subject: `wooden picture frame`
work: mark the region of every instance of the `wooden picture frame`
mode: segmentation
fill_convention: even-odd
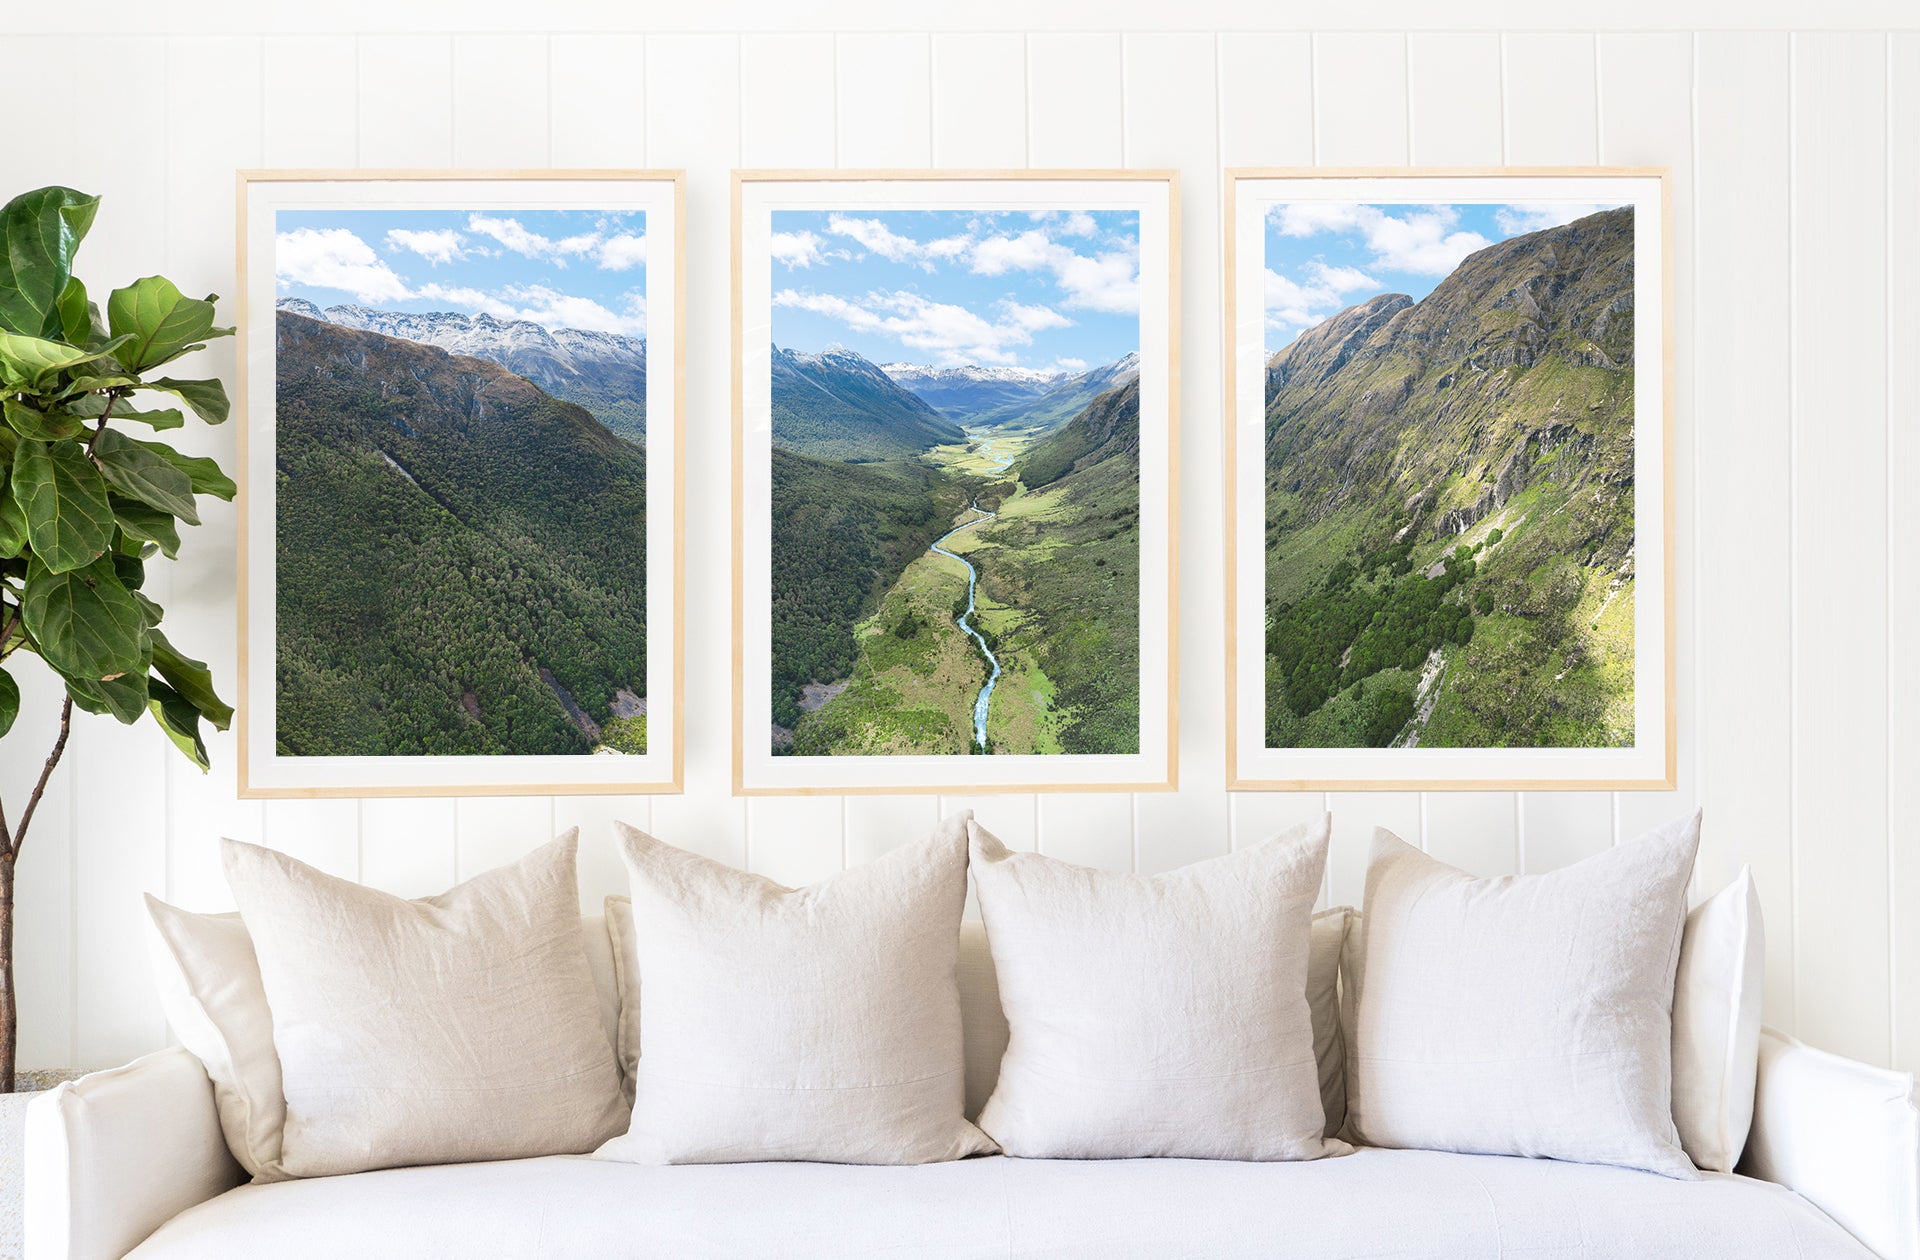
[[[736,795],[1171,790],[1177,784],[1179,176],[1170,170],[843,171],[736,170],[732,214],[734,462],[733,787]],[[1114,405],[1133,409],[1137,444],[1130,488],[1124,477],[1114,483],[1134,499],[1132,521],[1120,523],[1110,541],[1133,549],[1108,572],[1118,591],[1123,567],[1133,569],[1129,611],[1138,632],[1123,631],[1110,641],[1120,681],[1110,693],[1125,692],[1130,665],[1138,688],[1108,709],[1063,703],[1062,695],[1089,696],[1095,689],[1063,684],[1058,691],[1036,663],[1055,619],[1014,603],[996,604],[996,575],[936,546],[962,531],[985,535],[968,554],[996,554],[1005,564],[1027,564],[1034,554],[995,539],[1029,529],[1016,517],[1040,502],[1016,461],[1074,421],[1092,397],[1078,398],[1070,413],[1030,423],[1012,418],[1025,401],[993,413],[1007,428],[947,435],[944,446],[916,447],[878,436],[872,451],[854,449],[844,413],[827,410],[802,441],[792,428],[797,414],[787,400],[776,423],[773,372],[776,215],[815,216],[826,249],[802,264],[783,263],[781,301],[809,311],[832,310],[865,326],[870,318],[834,304],[842,299],[818,292],[833,272],[824,262],[857,268],[875,257],[910,257],[926,270],[878,301],[918,310],[927,301],[975,318],[990,310],[956,273],[969,268],[1005,277],[1047,266],[1027,259],[982,264],[978,249],[1012,234],[1006,216],[1022,216],[1034,252],[1069,249],[1049,234],[1085,226],[1117,254],[1132,249],[1133,269],[1125,279],[1137,294],[1130,352],[1139,357],[1133,390],[1115,375]],[[928,518],[953,529],[939,538],[891,540],[900,550],[874,567],[875,588],[840,610],[828,633],[806,641],[839,644],[828,669],[844,677],[812,678],[819,690],[789,687],[810,666],[775,648],[772,501],[777,423],[783,487],[828,477],[832,461],[872,465],[872,475],[949,460],[946,484],[1007,491],[1012,522],[957,500]],[[879,665],[879,656],[855,640],[855,631],[872,639],[888,623],[910,652],[927,652],[933,682],[925,686]],[[992,307],[1049,328],[1096,323],[1096,304],[1060,307]],[[1063,408],[1070,376],[1092,391],[1103,366],[1121,368],[1113,343],[1045,388]],[[948,422],[958,430],[987,414],[970,401],[949,401],[934,426]],[[887,222],[893,231],[835,236],[830,215]],[[782,371],[827,372],[820,345],[784,357]],[[975,615],[1006,651],[1005,673],[1026,691],[997,687],[1003,663],[971,627]],[[984,475],[968,480],[958,462],[975,454],[1013,477],[995,482]],[[904,390],[929,415],[937,409],[890,376],[874,386],[904,415],[890,390]],[[1077,544],[1073,563],[1107,566],[1096,542]],[[1116,449],[1111,442],[1066,467],[1085,472]],[[943,582],[967,590],[951,609],[936,608]],[[910,226],[945,223],[953,232],[939,241]],[[989,362],[928,353],[915,363]],[[972,637],[980,659],[970,666],[958,632]],[[990,435],[1018,431],[1018,439],[996,448]],[[1090,656],[1061,666],[1088,675]],[[1082,494],[1057,479],[1057,500]],[[1071,579],[1064,570],[1048,575],[1050,583]],[[828,698],[810,710],[801,704],[823,694]],[[783,645],[802,640],[783,630]],[[1068,662],[1068,648],[1048,659]]]
[[[238,172],[239,380],[239,796],[246,798],[677,793],[684,768],[685,173],[677,170],[588,170],[271,170]],[[299,426],[282,435],[281,326],[298,349]],[[343,587],[349,593],[336,619],[318,616]],[[325,513],[343,507],[341,535],[330,540]],[[279,312],[283,297],[310,291],[317,299]],[[630,527],[640,535],[628,549],[608,545]],[[296,565],[291,592],[281,582],[283,559]],[[297,531],[300,549],[282,549],[282,530]],[[603,550],[599,562],[578,552],[590,539]],[[577,225],[562,238],[544,225]],[[281,504],[283,482],[300,496]]]
[[[1673,487],[1673,297],[1671,175],[1665,168],[1229,168],[1224,177],[1225,323],[1227,786],[1231,790],[1667,790],[1676,784]],[[1573,343],[1571,316],[1520,312],[1532,297],[1493,294],[1494,285],[1549,274],[1605,316],[1607,346]],[[1521,498],[1533,492],[1544,522],[1573,498],[1576,478],[1591,500],[1579,531],[1533,523]],[[1439,360],[1476,312],[1472,335],[1509,348],[1469,358],[1453,373]],[[1431,320],[1392,287],[1404,275],[1441,294]],[[1524,584],[1553,563],[1559,607]],[[1470,390],[1512,390],[1496,420]],[[1629,362],[1613,361],[1626,307],[1632,312]],[[1519,383],[1540,364],[1567,367],[1567,377]],[[1550,475],[1535,476],[1545,446],[1565,456]],[[1389,746],[1335,745],[1386,736]],[[1440,550],[1457,537],[1467,556]],[[1581,209],[1603,209],[1582,229]],[[1621,452],[1622,415],[1633,435]]]

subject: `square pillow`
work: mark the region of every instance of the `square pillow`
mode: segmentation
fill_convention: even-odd
[[[622,1120],[618,1068],[599,1010],[583,942],[575,879],[576,832],[571,831],[513,864],[480,875],[437,897],[409,901],[325,874],[273,850],[228,840],[221,847],[227,878],[254,947],[271,1015],[286,1104],[281,1165],[289,1176],[333,1175],[384,1167],[586,1153],[618,1131]]]
[[[1326,1119],[1307,996],[1311,919],[1326,860],[1329,828],[1325,818],[1247,850],[1153,876],[1084,868],[1033,853],[1012,852],[977,824],[971,827],[975,886],[1011,1034],[998,1079],[979,1124],[1010,1155],[1035,1158],[1128,1158],[1157,1156],[1249,1160],[1313,1159],[1347,1149],[1324,1138]]]
[[[1324,1136],[1336,1138],[1344,1126],[1346,1113],[1345,1042],[1340,1013],[1341,960],[1354,917],[1352,907],[1343,906],[1317,912],[1311,920],[1306,996],[1310,1012],[1316,1062],[1325,1121]]]
[[[631,878],[631,925],[639,991],[622,995],[639,1020],[622,1022],[640,1037],[630,1130],[597,1152],[604,1158],[647,1164],[798,1160],[859,1164],[922,1164],[991,1151],[991,1143],[963,1117],[964,1059],[956,970],[959,925],[966,897],[966,814],[942,822],[933,836],[805,888],[795,890],[667,845],[625,824],[615,824]]]
[[[1731,1173],[1744,1149],[1752,1122],[1758,1065],[1765,955],[1761,909],[1749,869],[1744,868],[1729,886],[1691,911],[1685,924],[1674,996],[1672,1112],[1682,1146],[1698,1168]]]
[[[1382,829],[1375,834],[1353,968],[1347,1090],[1349,1139],[1376,1146],[1550,1158],[1631,1167],[1683,1179],[1698,1175],[1679,1143],[1671,1110],[1672,1008],[1689,878],[1700,832],[1697,813],[1568,867],[1538,875],[1480,879],[1438,861]]]
[[[238,913],[204,914],[185,911],[146,895],[151,925],[149,950],[165,1016],[179,1042],[201,1061],[211,1079],[223,1134],[235,1158],[257,1182],[282,1181],[288,1176],[280,1162],[286,1109],[270,1011],[251,938]]]

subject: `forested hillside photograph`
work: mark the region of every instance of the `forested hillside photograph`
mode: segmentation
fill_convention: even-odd
[[[1265,218],[1265,409],[1264,413],[1265,743],[1268,748],[1611,749],[1635,745],[1636,473],[1635,206],[1562,201],[1524,204],[1383,204],[1318,201],[1275,204]]]
[[[275,752],[288,757],[643,755],[648,747],[647,223],[645,211],[369,209],[278,210],[274,228]]]
[[[1140,214],[1135,210],[774,210],[771,237],[771,706],[764,738],[776,756],[1131,754],[1140,751]]]

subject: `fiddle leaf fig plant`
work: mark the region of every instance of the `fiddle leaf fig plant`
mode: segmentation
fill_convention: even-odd
[[[0,799],[0,1093],[14,1084],[17,1010],[12,974],[15,868],[37,807],[67,746],[73,708],[134,724],[147,717],[204,772],[208,764],[201,723],[226,730],[233,712],[215,691],[209,667],[176,648],[162,630],[163,609],[143,591],[151,562],[178,556],[181,526],[200,524],[197,499],[204,494],[231,501],[237,488],[213,459],[184,455],[166,443],[137,435],[182,428],[188,412],[209,425],[227,420],[230,400],[219,380],[180,379],[154,373],[233,329],[215,327],[215,297],[187,298],[171,281],[152,275],[111,292],[103,313],[73,272],[74,256],[96,217],[100,199],[59,186],[24,193],[0,208],[0,529],[0,731],[10,763],[19,758],[21,691],[16,674],[29,655],[54,672],[64,691],[52,746],[23,804]]]

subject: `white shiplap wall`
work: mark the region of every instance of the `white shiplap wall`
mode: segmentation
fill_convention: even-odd
[[[1920,1067],[1920,766],[1920,658],[1920,384],[1914,365],[1920,279],[1920,35],[1871,29],[1904,18],[1891,5],[1830,5],[1818,31],[1684,29],[1686,4],[1624,3],[1608,19],[1651,29],[1589,31],[1500,0],[1450,6],[1443,30],[1426,7],[1383,1],[1358,31],[1308,31],[1315,17],[1232,0],[1164,6],[1121,0],[1086,26],[1067,5],[987,3],[927,16],[935,31],[908,30],[892,7],[853,0],[813,8],[807,29],[781,6],[435,5],[408,0],[327,8],[104,4],[130,36],[75,35],[50,8],[35,34],[9,37],[9,138],[0,193],[58,181],[106,195],[83,273],[96,286],[160,269],[190,289],[233,293],[233,169],[260,166],[657,166],[689,169],[689,571],[728,572],[727,170],[736,165],[895,167],[1145,166],[1183,171],[1182,791],[1174,795],[734,800],[728,793],[728,594],[721,579],[688,583],[688,791],[679,797],[287,802],[237,801],[231,738],[214,741],[215,772],[197,776],[152,732],[83,721],[23,860],[19,950],[24,1063],[110,1065],[165,1039],[142,959],[140,892],[208,908],[225,905],[214,839],[238,835],[406,895],[437,891],[576,823],[586,832],[581,891],[591,902],[622,884],[608,828],[616,816],[721,859],[799,883],[864,860],[965,804],[1010,842],[1090,864],[1156,871],[1227,850],[1325,808],[1337,817],[1329,897],[1358,899],[1369,829],[1380,823],[1479,873],[1543,870],[1578,859],[1697,803],[1708,809],[1702,884],[1754,866],[1769,922],[1768,1018],[1825,1046],[1872,1061]],[[1680,785],[1677,792],[1226,795],[1223,783],[1219,167],[1252,164],[1500,164],[1657,164],[1675,168]],[[178,642],[210,655],[234,694],[233,512],[220,507],[161,581]],[[0,755],[0,790],[14,803],[38,763],[55,693],[26,670],[30,706]],[[138,127],[126,93],[71,90],[95,66],[142,67]],[[1754,4],[1745,20],[1778,28],[1793,6]],[[231,463],[233,432],[187,434]],[[208,369],[231,374],[225,345]]]

